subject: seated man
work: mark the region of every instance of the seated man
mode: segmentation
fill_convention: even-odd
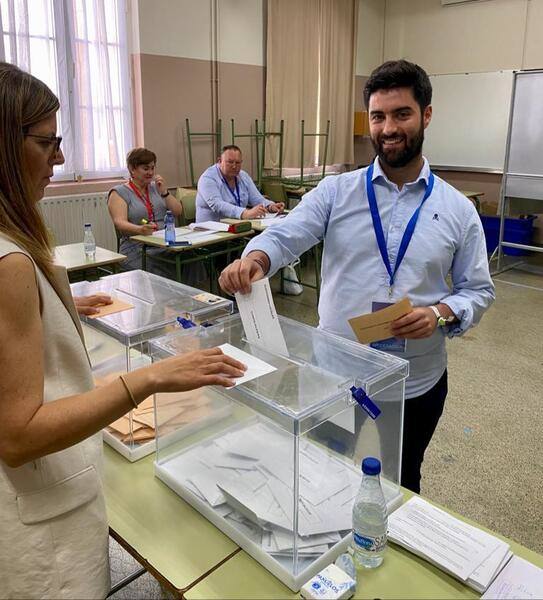
[[[228,145],[223,147],[221,154],[217,163],[209,167],[201,176],[198,182],[196,202],[196,222],[213,221],[219,221],[224,218],[249,219],[256,219],[264,217],[267,212],[281,212],[284,208],[284,203],[275,203],[263,197],[256,187],[249,174],[241,169],[242,161],[242,156],[240,148],[234,145]]]

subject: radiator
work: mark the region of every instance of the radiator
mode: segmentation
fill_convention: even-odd
[[[44,219],[54,236],[55,244],[60,245],[83,242],[84,223],[91,223],[97,246],[111,250],[116,252],[117,244],[115,231],[107,207],[107,191],[82,195],[69,195],[43,198],[39,204]]]

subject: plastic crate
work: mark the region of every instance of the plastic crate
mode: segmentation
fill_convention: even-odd
[[[510,217],[505,219],[504,236],[504,241],[509,242],[529,245],[532,240],[534,220],[538,217],[532,215],[525,218],[514,218]],[[500,216],[494,216],[482,215],[480,216],[485,234],[487,253],[492,254],[498,245],[499,241],[500,221]],[[503,250],[506,255],[517,256],[524,256],[530,254],[529,251],[513,248],[504,247]]]

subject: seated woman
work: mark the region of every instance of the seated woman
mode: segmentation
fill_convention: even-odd
[[[146,148],[135,148],[127,154],[127,167],[130,174],[129,181],[110,190],[108,198],[108,208],[117,232],[121,235],[119,251],[128,257],[121,267],[125,270],[141,269],[141,244],[130,240],[130,236],[141,235],[150,235],[157,230],[164,229],[164,218],[167,210],[171,210],[176,218],[182,214],[182,205],[168,190],[164,179],[156,173],[156,154]],[[173,278],[175,271],[173,265],[153,260],[153,257],[168,255],[161,248],[147,248],[148,270],[160,275]]]

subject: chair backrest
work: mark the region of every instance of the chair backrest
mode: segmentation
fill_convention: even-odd
[[[288,199],[284,185],[280,182],[267,181],[263,181],[261,186],[262,188],[262,194],[266,196],[271,200],[275,202],[281,202],[287,205]]]
[[[179,200],[183,207],[183,224],[187,224],[192,222],[195,220],[196,212],[196,190],[178,187],[175,194],[176,198]]]

